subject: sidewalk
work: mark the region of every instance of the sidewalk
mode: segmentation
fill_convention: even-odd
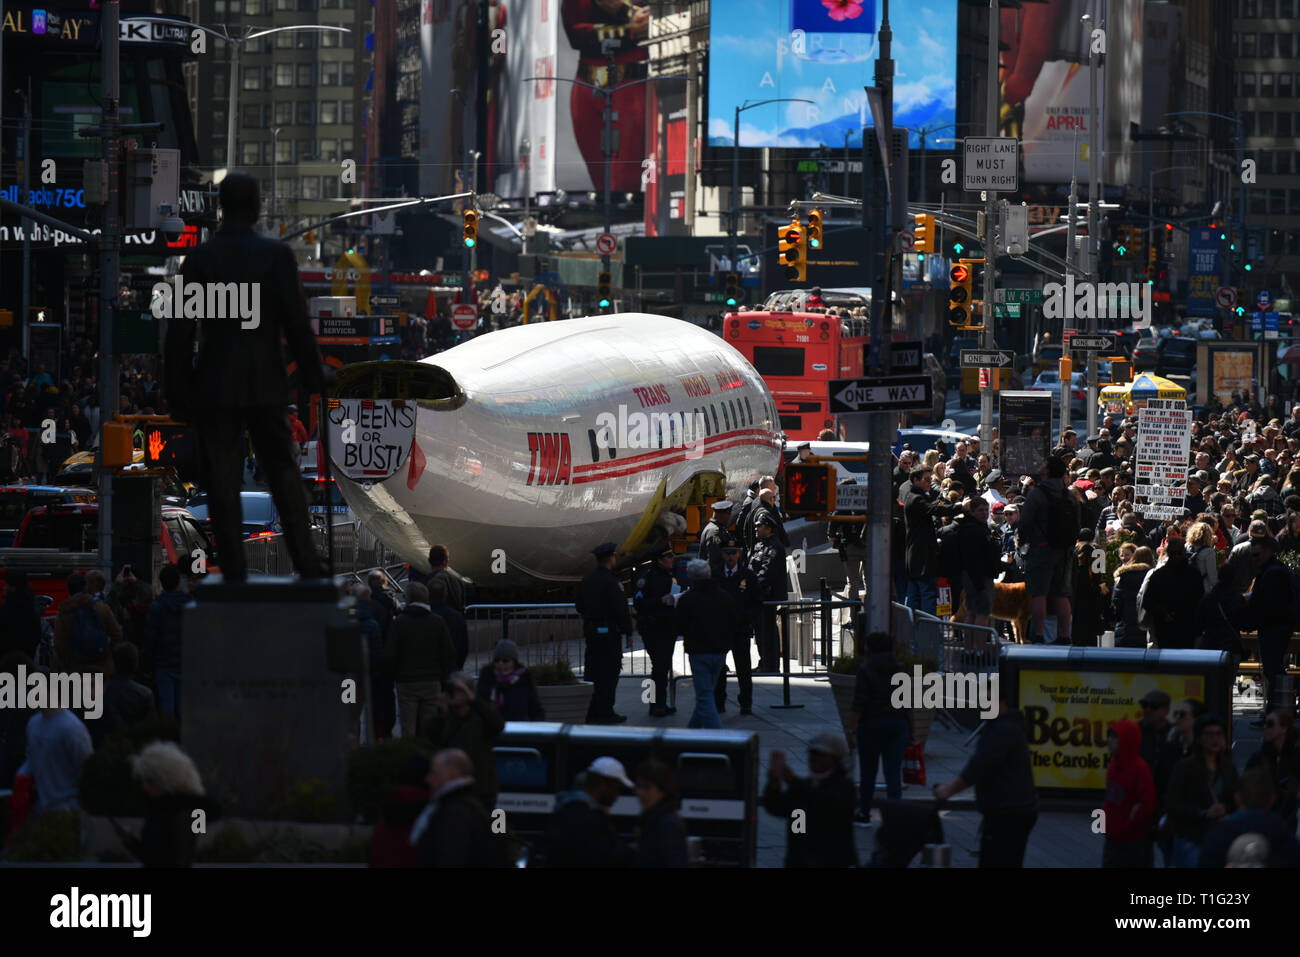
[[[829,683],[824,679],[790,678],[790,701],[803,707],[784,709],[772,707],[783,703],[782,679],[775,677],[755,678],[753,716],[739,715],[734,677],[728,684],[727,710],[721,717],[726,730],[753,731],[759,735],[761,763],[759,781],[760,795],[765,783],[772,750],[784,750],[795,774],[807,775],[807,745],[814,736],[828,729],[842,731]],[[1100,867],[1103,836],[1092,832],[1092,807],[1057,807],[1045,801],[1029,842],[1024,864],[1028,867]],[[968,731],[951,729],[936,719],[926,744],[927,786],[904,786],[903,799],[931,802],[930,786],[957,777],[975,747]],[[967,790],[940,812],[946,840],[952,847],[953,867],[977,867],[980,816],[973,804],[973,790]],[[640,680],[620,680],[615,710],[629,717],[629,724],[686,729],[695,701],[691,679],[683,678],[677,684],[677,713],[657,720],[647,717]],[[1248,723],[1262,712],[1261,698],[1248,693],[1234,696],[1233,758],[1239,770],[1259,747],[1260,731]],[[786,822],[759,809],[757,866],[780,867],[784,862]],[[880,817],[877,810],[873,828],[855,828],[859,862],[869,859]],[[883,775],[876,782],[876,800],[885,799]],[[852,761],[855,782],[858,774],[856,754]]]

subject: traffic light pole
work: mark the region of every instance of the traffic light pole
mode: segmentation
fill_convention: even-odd
[[[996,246],[996,219],[997,213],[996,192],[985,191],[986,204],[984,246],[984,287],[982,348],[989,350],[996,348],[994,315]],[[998,67],[999,28],[1000,24],[999,0],[989,0],[988,55],[986,82],[986,136],[994,137],[998,136],[998,116],[1000,101]],[[996,370],[990,370],[989,378],[980,388],[980,432],[981,448],[991,454],[994,386],[993,376],[1001,374]]]
[[[866,560],[865,595],[868,631],[890,632],[893,594],[891,533],[893,512],[897,493],[892,481],[893,464],[891,450],[898,419],[895,413],[869,413],[868,444],[868,543]],[[884,234],[887,242],[871,250],[870,263],[873,278],[880,276],[879,265],[882,260],[885,267],[885,283],[873,282],[870,350],[872,376],[888,376],[891,364],[892,300],[895,263],[893,253],[901,223],[893,222],[889,211],[893,203],[885,202],[884,209],[888,227]],[[891,54],[892,32],[889,22],[889,0],[883,0],[875,83],[881,102],[880,130],[886,143],[892,144],[893,124],[893,79],[895,66]],[[899,180],[893,174],[894,150],[889,148],[886,182],[894,189]],[[864,221],[868,220],[868,167],[864,161]],[[872,235],[875,226],[864,222]],[[864,150],[870,148],[864,133]]]

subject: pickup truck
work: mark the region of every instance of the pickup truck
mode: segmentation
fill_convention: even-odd
[[[36,593],[54,599],[44,608],[46,618],[54,617],[61,602],[68,597],[66,578],[74,571],[82,572],[99,567],[97,543],[98,507],[95,503],[35,507],[23,519],[12,547],[0,549],[0,586],[9,568],[27,571],[29,585]],[[208,571],[217,571],[214,549],[201,523],[186,509],[166,506],[161,509],[155,553],[155,567],[182,560],[188,565],[194,548],[202,548],[208,557]]]
[[[79,503],[90,503],[96,500],[95,489],[83,487],[68,487],[57,485],[0,485],[0,548],[12,546],[23,518],[31,508],[43,505]]]

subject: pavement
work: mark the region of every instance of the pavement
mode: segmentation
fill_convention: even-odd
[[[790,702],[801,707],[782,709],[783,687],[780,677],[754,678],[753,716],[739,715],[734,677],[728,684],[727,711],[721,716],[724,729],[756,732],[759,736],[761,761],[759,789],[764,787],[772,750],[783,750],[796,775],[808,774],[807,746],[814,736],[829,729],[842,730],[829,682],[824,678],[790,678]],[[1103,836],[1092,832],[1093,802],[1076,802],[1071,806],[1044,801],[1026,851],[1025,867],[1100,867]],[[904,785],[903,800],[933,804],[930,787],[958,776],[975,747],[970,731],[936,721],[925,744],[927,786]],[[940,813],[946,841],[952,848],[952,867],[977,867],[980,815],[973,805],[973,789],[956,797]],[[658,719],[647,718],[640,680],[626,678],[619,683],[616,711],[629,717],[629,725],[687,728],[695,700],[690,677],[677,683],[677,713]],[[1252,685],[1234,697],[1233,759],[1239,770],[1259,746],[1260,732],[1248,723],[1262,713],[1262,699]],[[759,809],[757,863],[760,868],[783,866],[787,822]],[[880,813],[874,810],[872,828],[854,827],[859,861],[864,862],[871,856]],[[885,783],[881,775],[876,782],[876,800],[885,799]],[[858,776],[856,756],[853,762],[855,782]]]

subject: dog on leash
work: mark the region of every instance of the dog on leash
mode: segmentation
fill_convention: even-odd
[[[992,619],[1010,622],[1016,642],[1024,645],[1029,640],[1030,604],[1026,582],[1015,582],[1011,583],[995,581],[992,614]],[[973,617],[967,612],[965,592],[954,615],[954,620],[967,621]]]

